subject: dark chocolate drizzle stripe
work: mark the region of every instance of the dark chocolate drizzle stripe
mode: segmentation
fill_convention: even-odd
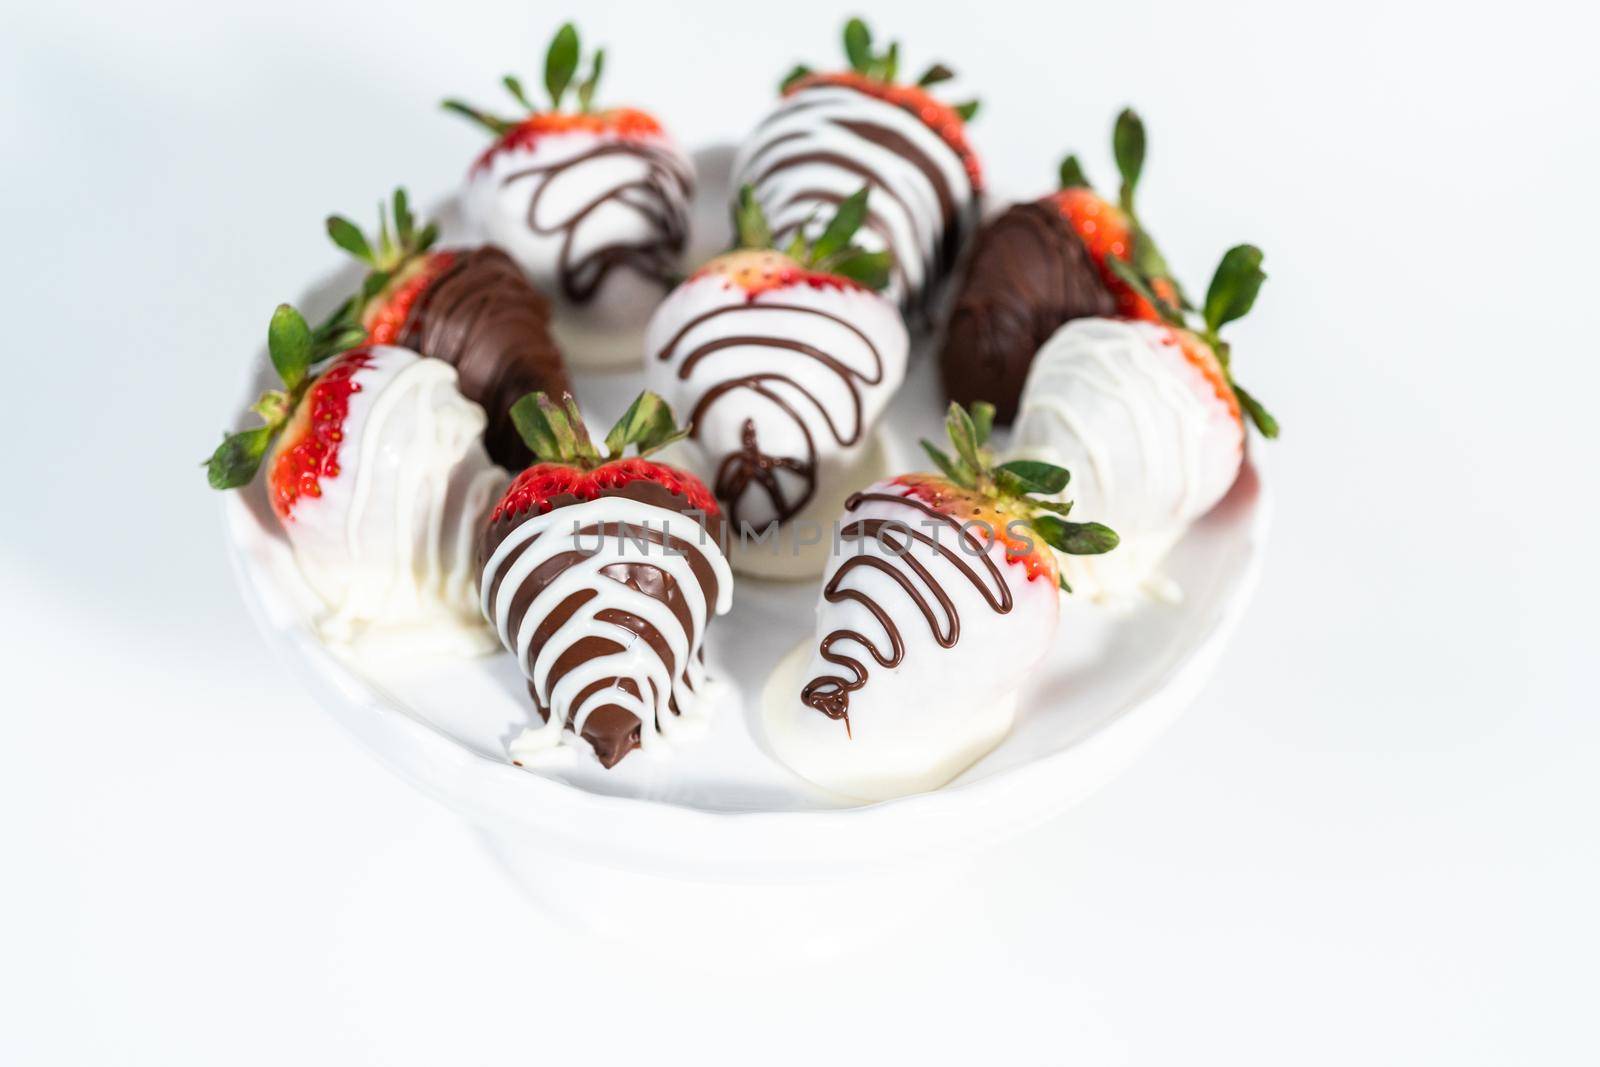
[[[491,458],[513,471],[528,466],[533,457],[510,418],[510,406],[529,392],[544,391],[558,396],[571,388],[560,352],[549,334],[549,303],[526,279],[515,263],[500,249],[490,246],[456,253],[450,266],[428,286],[412,307],[396,341],[403,346],[456,367],[462,394],[484,407],[490,420],[484,439]]]
[[[860,590],[843,587],[850,574],[862,566],[880,570],[895,581],[922,614],[935,641],[943,648],[952,648],[960,638],[960,616],[949,596],[924,563],[910,554],[912,541],[929,546],[962,572],[998,615],[1009,613],[1014,605],[1010,589],[983,542],[959,522],[918,500],[884,492],[853,493],[844,506],[847,514],[866,502],[896,503],[918,511],[927,519],[937,520],[972,547],[970,558],[982,561],[993,587],[967,562],[967,553],[903,522],[878,518],[855,521],[840,530],[840,542],[874,538],[900,563],[910,570],[938,603],[942,619],[912,579],[891,560],[858,552],[843,563],[824,587],[824,599],[833,604],[852,600],[864,606],[883,628],[892,648],[886,654],[861,632],[844,628],[832,631],[822,640],[819,651],[823,659],[849,672],[848,677],[825,675],[810,680],[801,691],[801,702],[833,719],[843,719],[849,731],[849,695],[865,686],[869,674],[863,662],[833,649],[837,643],[850,639],[865,648],[879,666],[892,669],[904,659],[904,643],[900,629],[883,606]]]
[[[742,450],[720,458],[712,490],[727,510],[728,521],[737,529],[740,524],[740,500],[752,482],[758,484],[769,499],[780,523],[789,520],[809,503],[816,490],[816,443],[803,415],[768,383],[787,385],[805,397],[821,417],[836,443],[849,448],[860,441],[864,432],[863,405],[860,386],[882,384],[885,368],[880,350],[860,328],[842,318],[818,309],[794,304],[743,302],[707,311],[685,323],[657,355],[660,361],[670,360],[685,337],[695,328],[722,315],[767,311],[783,311],[817,316],[838,324],[858,336],[872,356],[873,370],[867,375],[820,348],[790,338],[767,335],[741,335],[715,339],[699,346],[682,359],[675,376],[687,381],[698,362],[725,348],[754,345],[785,350],[807,356],[839,377],[851,395],[851,427],[842,430],[831,413],[817,397],[788,375],[772,372],[759,372],[721,381],[701,394],[690,414],[691,433],[697,440],[705,413],[724,396],[744,388],[765,398],[784,412],[794,423],[807,443],[805,458],[769,456],[760,450],[756,424],[747,418],[742,429]],[[805,489],[791,500],[784,492],[777,473],[780,469],[799,475]]]
[[[506,630],[515,637],[539,594],[569,567],[587,558],[588,550],[557,553],[538,565],[514,590],[501,589],[505,578],[525,551],[551,531],[545,529],[512,549],[491,574],[485,574],[485,603],[497,614],[501,596],[512,596]],[[669,572],[646,562],[618,561],[599,569],[598,576],[632,588],[666,605],[683,631],[690,654],[703,661],[704,649],[685,598],[689,594]],[[687,558],[705,602],[704,617],[708,620],[714,615],[719,586],[715,572],[697,547],[658,528],[613,521],[586,524],[576,532],[581,542],[601,537],[642,541]],[[620,704],[601,704],[589,713],[582,730],[604,767],[611,767],[641,743],[641,723],[635,711]],[[603,592],[593,587],[574,591],[537,623],[526,653],[518,662],[539,715],[548,722],[551,710],[539,697],[538,686],[532,681],[535,666],[546,643],[559,634],[586,603]],[[593,618],[631,630],[646,643],[670,676],[691,692],[695,687],[687,664],[677,664],[668,640],[647,620],[623,609],[603,608]],[[550,667],[546,687],[552,693],[567,674],[594,659],[624,651],[624,647],[606,636],[588,635],[568,646]],[[645,678],[650,692],[642,692],[639,678],[610,676],[597,679],[574,696],[569,705],[574,713],[593,695],[605,690],[619,690],[654,705],[660,697],[653,680]],[[681,714],[675,694],[667,692],[668,711],[674,715]],[[574,729],[571,712],[565,728]]]
[[[822,121],[901,158],[921,174],[932,195],[928,207],[936,213],[932,246],[923,251],[917,219],[926,217],[880,174],[854,158],[823,150],[781,156],[778,149],[793,142],[809,139],[813,134],[803,130],[790,131],[759,144],[744,166],[759,194],[764,183],[788,168],[816,163],[832,165],[858,176],[896,204],[906,219],[924,269],[924,284],[914,293],[905,280],[904,264],[896,274],[906,290],[906,306],[926,312],[936,287],[953,266],[964,235],[967,212],[974,200],[959,204],[946,172],[918,145],[896,129],[870,120],[842,117],[822,117]],[[757,136],[781,119],[836,103],[829,99],[807,100],[804,91],[772,113],[757,128]],[[838,203],[840,196],[802,189],[778,204],[769,197],[761,197],[769,215],[778,215],[791,204],[811,200]],[[898,259],[907,251],[894,241],[881,216],[866,225]],[[779,241],[793,234],[803,223],[791,222],[778,228]],[[858,95],[887,107],[896,107],[865,94]],[[827,86],[845,92],[855,91],[843,86]]]
[[[685,246],[687,199],[691,193],[692,175],[673,152],[658,146],[628,141],[608,142],[560,162],[517,170],[501,180],[503,185],[534,177],[544,178],[530,200],[527,215],[528,229],[541,236],[562,236],[557,269],[563,294],[572,302],[580,305],[589,302],[612,270],[624,267],[663,284],[675,273],[676,261]],[[542,226],[537,222],[539,208],[548,188],[568,170],[595,159],[612,155],[631,155],[642,159],[648,167],[645,178],[613,187],[587,201],[554,225]],[[650,240],[599,245],[574,263],[573,248],[579,228],[588,217],[604,205],[614,202],[627,206],[647,222],[655,234]]]

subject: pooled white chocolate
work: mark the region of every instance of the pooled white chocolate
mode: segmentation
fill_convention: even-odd
[[[475,557],[478,525],[508,476],[489,460],[481,440],[487,417],[481,407],[459,394],[455,368],[399,347],[375,346],[351,380],[359,387],[350,397],[339,446],[337,475],[321,478],[319,496],[300,496],[283,524],[301,574],[326,607],[313,623],[323,640],[344,646],[369,638],[388,638],[451,652],[488,652],[495,644],[478,611]]]

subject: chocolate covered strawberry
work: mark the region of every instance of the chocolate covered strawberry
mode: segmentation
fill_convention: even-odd
[[[275,313],[269,332],[269,352],[284,387],[264,394],[253,408],[264,424],[226,437],[207,464],[209,484],[218,489],[242,488],[265,466],[269,501],[287,536],[299,570],[326,608],[314,621],[321,637],[347,643],[376,630],[391,636],[406,632],[433,646],[482,651],[490,647],[477,610],[474,535],[482,515],[508,476],[487,457],[481,439],[486,420],[482,407],[460,395],[453,367],[391,344],[346,348],[362,335],[336,319],[313,332],[295,309],[283,304]]]
[[[995,465],[986,444],[993,413],[986,404],[968,411],[953,404],[946,422],[954,456],[923,443],[940,472],[899,475],[872,485],[847,500],[817,608],[817,634],[795,686],[766,709],[769,738],[778,756],[803,777],[846,796],[872,801],[935,788],[947,782],[990,750],[1011,726],[1026,679],[1050,649],[1059,615],[1059,573],[1054,552],[1097,555],[1116,547],[1117,535],[1100,524],[1068,521],[1070,506],[1040,499],[1067,486],[1067,470],[1030,460]]]
[[[734,529],[766,530],[773,523],[784,523],[831,496],[823,520],[830,519],[871,441],[875,425],[904,377],[909,343],[898,308],[875,291],[886,279],[888,254],[861,250],[851,243],[866,212],[866,189],[846,199],[813,242],[795,233],[779,251],[760,208],[746,187],[737,212],[738,248],[705,264],[659,306],[646,332],[647,384],[686,413],[706,471]],[[775,542],[769,554],[781,563],[789,555]]]
[[[891,252],[892,266],[886,294],[921,319],[976,220],[982,168],[966,137],[965,126],[976,112],[976,101],[950,107],[932,96],[930,88],[954,76],[943,64],[934,64],[914,84],[899,82],[899,44],[875,52],[871,32],[858,18],[845,27],[844,42],[850,70],[818,73],[799,66],[782,82],[782,102],[760,124],[741,149],[734,168],[736,186],[751,185],[781,244],[798,232],[813,238],[822,232],[823,219],[865,182],[871,190],[861,242],[867,250]]]
[[[604,49],[596,50],[581,81],[577,80],[582,63],[577,32],[569,22],[558,31],[547,53],[544,77],[550,106],[533,103],[516,77],[508,75],[502,81],[524,113],[504,118],[452,99],[444,105],[482,125],[496,138],[469,171],[463,200],[467,213],[491,242],[507,250],[537,286],[556,300],[555,329],[565,351],[576,366],[611,366],[638,362],[638,335],[651,310],[672,283],[685,245],[693,172],[691,163],[653,115],[634,108],[596,108],[595,95],[603,67]],[[570,88],[574,106],[564,109]]]
[[[366,331],[369,344],[397,344],[456,367],[461,391],[488,411],[486,443],[491,458],[515,470],[531,459],[510,417],[510,406],[523,395],[536,390],[566,391],[570,387],[561,355],[549,333],[549,305],[501,249],[490,247],[435,250],[436,225],[418,227],[402,188],[393,193],[393,229],[381,204],[378,234],[370,238],[345,217],[329,216],[326,229],[334,242],[370,268],[361,289],[335,316]]]
[[[1014,205],[979,230],[941,342],[940,363],[948,397],[961,404],[984,400],[994,403],[999,423],[1011,423],[1028,370],[1040,346],[1066,321],[1095,315],[1157,321],[1160,317],[1156,307],[1125,281],[1115,267],[1119,262],[1137,269],[1166,301],[1179,306],[1183,301],[1156,246],[1135,215],[1135,191],[1144,163],[1146,138],[1142,122],[1131,109],[1124,109],[1114,126],[1113,147],[1122,182],[1116,202],[1106,200],[1090,187],[1076,158],[1069,155],[1060,167],[1061,190],[1039,200]]]
[[[707,715],[703,642],[708,621],[731,607],[732,575],[720,547],[722,517],[713,496],[695,476],[649,458],[649,453],[681,437],[666,402],[645,392],[605,437],[603,455],[592,442],[569,394],[559,405],[541,393],[519,400],[513,412],[538,460],[514,479],[490,513],[481,534],[482,611],[519,664],[544,725],[527,728],[511,745],[511,755],[520,764],[564,743],[585,745],[609,768],[637,747],[649,748]]]
[[[1259,249],[1241,244],[1224,255],[1198,312],[1170,303],[1128,264],[1116,260],[1116,269],[1131,289],[1161,315],[1161,321],[1084,318],[1067,323],[1041,348],[1029,374],[1012,440],[1011,455],[1069,465],[1080,475],[1062,499],[1071,499],[1116,526],[1125,541],[1114,557],[1068,567],[1071,581],[1096,597],[1121,598],[1142,588],[1172,545],[1192,523],[1218,503],[1236,480],[1243,459],[1246,418],[1267,438],[1277,436],[1277,422],[1232,376],[1230,347],[1220,336],[1223,327],[1250,311],[1264,278]]]

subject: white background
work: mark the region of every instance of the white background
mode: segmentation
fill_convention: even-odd
[[[973,134],[999,187],[1044,192],[1066,146],[1109,181],[1108,122],[1125,101],[1145,113],[1153,147],[1141,203],[1182,273],[1201,279],[1224,246],[1247,238],[1265,247],[1271,280],[1236,340],[1238,373],[1286,427],[1272,453],[1279,511],[1262,591],[1214,682],[1173,731],[1128,775],[1062,820],[997,850],[960,907],[933,925],[834,963],[730,970],[585,942],[529,909],[461,822],[372,763],[278,670],[253,631],[225,568],[217,509],[197,465],[225,423],[270,309],[337,261],[319,226],[330,209],[362,216],[398,180],[425,198],[458,181],[480,137],[434,106],[447,93],[494,101],[503,70],[537,74],[548,32],[568,13],[610,47],[605,99],[651,106],[689,143],[741,135],[793,61],[833,62],[845,9],[833,4],[587,4],[580,13],[536,3],[222,4],[6,5],[0,30],[0,164],[4,177],[4,525],[0,532],[0,1062],[186,1064],[580,1062],[989,1062],[1105,1064],[1597,1063],[1600,970],[1595,583],[1599,81],[1579,5],[1184,3],[861,4],[879,30],[902,36],[911,67],[945,58],[985,104]]]

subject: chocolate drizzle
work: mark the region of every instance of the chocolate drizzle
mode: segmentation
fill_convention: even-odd
[[[549,304],[504,252],[489,245],[475,250],[452,253],[453,261],[425,290],[411,307],[396,343],[457,367],[462,394],[484,407],[490,420],[484,439],[491,458],[513,471],[528,466],[533,457],[510,419],[510,406],[527,393],[541,390],[557,396],[571,389],[561,355],[549,333]]]
[[[699,513],[687,499],[655,483],[635,482],[601,491],[601,497],[619,497],[687,516],[702,524],[703,539],[697,544],[670,533],[655,522],[589,521],[574,532],[570,524],[538,531],[497,560],[496,551],[521,525],[538,517],[527,512],[487,524],[480,549],[485,610],[493,622],[505,596],[511,597],[503,636],[519,634],[538,597],[572,567],[587,561],[605,538],[613,544],[629,541],[628,560],[621,551],[606,553],[618,557],[598,570],[599,583],[573,589],[538,620],[519,662],[539,716],[548,723],[552,708],[539,696],[541,674],[545,691],[553,694],[569,674],[586,669],[593,661],[628,651],[615,637],[617,627],[635,634],[658,660],[672,686],[660,689],[650,673],[602,674],[565,699],[568,711],[565,729],[573,730],[579,709],[601,697],[585,714],[580,732],[608,769],[640,745],[643,725],[635,706],[660,707],[663,700],[670,716],[682,714],[680,696],[694,696],[703,675],[703,643],[690,598],[700,601],[699,617],[707,621],[715,613],[721,587],[708,553],[720,553],[721,517]],[[678,663],[670,636],[662,632],[660,622],[623,608],[590,606],[594,597],[604,597],[611,582],[663,604],[681,633],[688,661]],[[563,550],[541,561],[511,590],[501,588],[519,560],[545,537],[574,535],[582,549]],[[585,634],[567,644],[548,665],[538,662],[547,645],[586,612],[606,632]],[[647,560],[648,553],[679,556],[687,562],[697,588],[687,589],[667,568]],[[565,494],[551,500],[552,513],[581,501]],[[622,694],[616,700],[605,700],[606,693]]]
[[[891,669],[903,662],[905,647],[902,632],[888,611],[876,600],[858,589],[844,587],[851,574],[861,567],[879,570],[895,581],[921,613],[936,643],[944,649],[956,645],[961,633],[960,615],[949,595],[925,564],[911,553],[913,542],[928,546],[963,573],[997,614],[1008,614],[1015,605],[1006,579],[980,540],[957,520],[918,500],[885,492],[854,493],[844,504],[848,514],[869,501],[903,505],[924,515],[915,524],[925,528],[928,520],[936,520],[971,547],[961,551],[909,523],[876,518],[853,521],[839,532],[840,543],[876,539],[893,560],[859,551],[841,564],[824,587],[823,598],[831,603],[854,601],[867,609],[883,629],[891,647],[886,654],[866,635],[851,629],[832,630],[821,642],[819,652],[824,660],[846,670],[849,676],[825,675],[810,680],[801,691],[801,702],[831,718],[844,721],[849,731],[849,696],[865,685],[869,674],[863,662],[833,648],[841,641],[853,641],[862,646],[879,666]],[[987,582],[967,560],[980,560],[987,572]],[[923,590],[937,601],[937,613]],[[916,583],[897,563],[916,575]]]
[[[610,273],[617,268],[632,270],[646,278],[667,285],[674,274],[686,240],[686,203],[692,187],[692,174],[675,152],[661,146],[633,141],[608,141],[560,162],[520,169],[503,177],[502,186],[531,178],[541,178],[527,208],[527,227],[536,235],[561,238],[557,269],[561,291],[568,300],[579,305],[589,303]],[[570,170],[593,160],[618,155],[634,156],[646,164],[646,176],[603,190],[549,225],[539,223],[539,210],[551,185]],[[608,203],[629,208],[648,225],[652,235],[646,240],[601,244],[578,258],[573,249],[580,229],[588,218]]]
[[[1045,201],[1014,205],[979,231],[942,343],[940,361],[948,397],[966,406],[983,399],[996,405],[996,421],[1008,424],[1014,417],[1029,368],[1039,347],[1068,319],[1114,314],[1116,301],[1103,282],[1083,242],[1052,204]]]
[[[887,108],[900,113],[903,109],[846,86],[828,86],[824,91],[853,93],[861,105],[845,114],[832,113],[833,100],[807,98],[808,90],[802,90],[760,124],[739,181],[753,184],[770,217],[780,217],[794,204],[838,203],[845,197],[838,187],[785,190],[780,201],[770,186],[774,178],[792,169],[812,165],[836,168],[873,187],[875,200],[881,198],[904,216],[914,247],[896,239],[878,204],[871,203],[863,228],[875,234],[895,258],[894,280],[907,310],[926,315],[939,284],[954,265],[976,197],[954,189],[948,172],[917,142],[884,121],[873,121],[870,109]],[[773,124],[802,112],[820,112],[810,121],[846,132],[864,147],[858,153],[821,148],[818,136],[810,130],[793,130],[762,140],[762,135]],[[896,156],[924,179],[928,192],[892,179],[890,175],[870,164],[874,154],[867,147]],[[792,217],[774,228],[779,245],[805,225],[805,219]],[[913,255],[922,262],[921,283],[913,285],[904,260]],[[801,150],[785,156],[780,150],[791,143]],[[931,236],[922,248],[924,230]]]
[[[742,302],[710,310],[688,321],[664,346],[657,358],[662,361],[672,360],[680,343],[694,329],[723,315],[778,311],[814,316],[833,322],[858,336],[872,356],[872,372],[861,373],[830,353],[792,337],[750,334],[722,337],[703,343],[684,357],[675,374],[681,380],[688,380],[698,362],[723,349],[753,345],[802,354],[841,379],[851,399],[850,422],[842,427],[819,398],[787,373],[762,371],[719,381],[700,395],[688,417],[698,440],[706,413],[723,397],[745,389],[771,402],[793,422],[805,441],[804,457],[771,456],[761,449],[755,421],[746,418],[741,431],[741,450],[719,458],[713,489],[735,530],[741,528],[741,499],[752,484],[761,487],[780,523],[790,519],[807,505],[816,491],[817,445],[805,415],[783,392],[797,393],[818,415],[836,444],[846,448],[856,445],[865,433],[861,386],[882,384],[885,369],[881,351],[859,327],[838,316],[813,307],[784,303]],[[797,475],[802,487],[798,493],[786,493],[777,475],[781,470]]]

